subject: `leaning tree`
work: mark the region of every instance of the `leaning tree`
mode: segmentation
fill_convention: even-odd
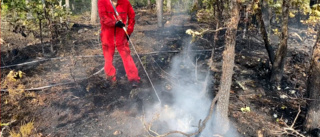
[[[312,129],[320,128],[320,30],[319,28],[317,35],[317,39],[315,44],[313,48],[313,52],[312,56],[310,69],[309,72],[308,86],[307,91],[309,99],[310,97],[307,115],[305,123],[305,127],[307,131],[314,130]]]

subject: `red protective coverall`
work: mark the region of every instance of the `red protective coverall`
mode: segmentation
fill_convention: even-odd
[[[115,51],[115,47],[116,47],[123,61],[123,64],[129,81],[135,81],[139,82],[140,78],[138,75],[138,71],[132,58],[130,54],[130,50],[128,41],[125,33],[123,29],[115,26],[116,21],[115,14],[114,10],[111,4],[110,0],[98,0],[98,10],[100,18],[101,28],[101,35],[102,47],[105,61],[105,65],[104,67],[107,78],[111,78],[114,82],[116,79],[116,70],[112,63],[113,63],[113,58]],[[135,13],[129,1],[127,0],[118,0],[117,5],[115,5],[118,12],[124,24],[127,24],[127,20],[128,22],[127,31],[130,36],[133,31],[135,23]]]

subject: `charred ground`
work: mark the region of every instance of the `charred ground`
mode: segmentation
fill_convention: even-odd
[[[118,84],[116,88],[111,88],[109,84],[105,79],[103,71],[93,76],[92,75],[103,67],[104,62],[99,39],[99,25],[86,25],[89,21],[84,17],[73,20],[75,24],[72,29],[59,39],[53,42],[55,53],[45,55],[41,54],[41,46],[38,38],[29,36],[25,37],[7,30],[2,30],[2,38],[6,41],[1,47],[1,67],[5,66],[48,58],[52,59],[37,62],[32,64],[1,69],[1,80],[3,81],[10,70],[22,71],[26,74],[20,81],[27,89],[60,83],[74,82],[73,83],[34,91],[26,91],[18,104],[6,103],[8,99],[8,92],[1,92],[1,123],[12,123],[5,128],[1,126],[3,136],[8,136],[10,130],[17,130],[22,123],[34,121],[35,126],[34,135],[45,136],[141,136],[150,134],[143,127],[142,117],[144,113],[144,107],[157,101],[145,74],[132,50],[132,54],[137,65],[142,79],[142,83],[140,89],[132,89],[127,81],[121,59],[116,52],[114,63],[117,69]],[[299,43],[294,39],[289,40],[289,48],[283,81],[282,89],[276,92],[270,88],[268,80],[270,71],[267,61],[267,54],[260,36],[256,30],[251,30],[246,38],[242,38],[242,32],[238,31],[234,72],[229,109],[229,115],[238,132],[243,136],[278,136],[277,131],[282,131],[284,126],[292,124],[300,107],[301,111],[295,124],[296,130],[302,130],[301,126],[306,112],[306,103],[305,99],[307,72],[309,64],[310,52],[314,41],[311,35],[303,42]],[[213,26],[198,22],[187,14],[165,14],[166,23],[163,29],[157,29],[157,19],[154,13],[144,10],[137,10],[135,31],[131,37],[151,78],[164,101],[170,104],[170,86],[176,82],[166,73],[170,68],[171,59],[190,43],[191,37],[184,32],[188,29],[207,28],[213,28]],[[200,71],[207,71],[207,61],[210,57],[212,48],[209,41],[199,39],[192,44],[191,49],[198,53],[197,55]],[[219,40],[215,48],[214,59],[216,70],[213,74],[214,84],[210,93],[213,97],[218,88],[221,71],[223,44],[223,30],[219,36]],[[303,30],[291,27],[290,32],[300,34]],[[203,38],[213,42],[213,34],[206,34]],[[155,130],[165,128],[158,125],[166,125],[159,122],[154,125]],[[239,109],[250,106],[251,111],[244,113]],[[271,44],[276,45],[278,40],[274,36]],[[49,52],[49,42],[45,42],[46,52]]]

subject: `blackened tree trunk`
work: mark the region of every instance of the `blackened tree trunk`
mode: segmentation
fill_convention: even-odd
[[[97,13],[97,0],[91,0],[91,24],[95,24],[96,23],[98,14]]]
[[[219,92],[221,92],[221,94],[218,100],[217,105],[217,112],[218,116],[223,122],[221,126],[223,126],[222,129],[224,129],[229,125],[228,122],[228,108],[229,104],[230,90],[232,82],[232,78],[234,65],[235,53],[236,37],[237,29],[240,17],[239,12],[239,5],[236,0],[232,0],[229,2],[230,6],[229,4],[230,17],[227,24],[227,30],[225,36],[225,48],[223,54],[222,74],[220,82]]]
[[[311,61],[310,71],[309,72],[308,87],[307,89],[308,97],[311,99],[309,103],[305,125],[306,130],[308,131],[312,130],[316,128],[320,128],[320,29],[318,30],[317,39],[313,49],[313,53]]]
[[[223,22],[222,24],[223,17],[222,13],[223,15],[224,5],[223,0],[217,0],[216,3],[216,9],[215,7],[216,11],[215,11],[218,21],[217,20],[218,26],[222,26]]]
[[[274,51],[271,45],[270,44],[268,34],[266,29],[265,24],[263,20],[262,13],[262,1],[260,0],[255,0],[255,4],[258,4],[258,9],[256,11],[257,19],[259,24],[260,30],[261,33],[264,41],[265,47],[267,51],[269,58],[270,63],[273,64],[275,57]]]
[[[163,26],[163,0],[156,0],[157,14],[158,23],[158,27],[162,28]]]
[[[40,33],[40,39],[42,50],[42,54],[44,54],[44,47],[43,42],[42,29],[42,19],[39,19],[39,27],[40,31],[39,29]]]
[[[282,78],[285,61],[287,52],[287,48],[288,32],[288,25],[289,5],[291,0],[283,0],[282,11],[283,22],[282,23],[282,28],[281,41],[278,49],[276,55],[275,60],[272,67],[271,73],[271,77],[270,79],[271,83],[278,85],[280,84]]]

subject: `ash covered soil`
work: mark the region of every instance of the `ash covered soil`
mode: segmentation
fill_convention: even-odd
[[[3,82],[10,70],[22,71],[26,74],[20,81],[27,89],[62,83],[72,83],[39,90],[25,91],[19,102],[10,101],[8,92],[1,92],[1,123],[10,123],[10,125],[1,127],[3,136],[9,136],[10,130],[18,130],[22,123],[34,122],[33,136],[150,136],[157,135],[147,130],[148,123],[143,120],[145,108],[157,102],[157,98],[133,50],[132,55],[135,61],[142,79],[142,83],[138,89],[133,89],[126,79],[125,73],[120,56],[116,52],[114,60],[114,64],[117,69],[118,85],[112,89],[103,72],[92,75],[103,68],[104,62],[99,37],[99,25],[88,25],[89,21],[87,15],[74,20],[75,24],[70,31],[58,40],[53,42],[55,53],[49,54],[49,42],[45,41],[45,49],[48,54],[42,55],[39,39],[31,36],[25,37],[7,30],[2,30],[2,37],[5,42],[1,47],[1,67],[5,66],[43,59],[51,58],[52,59],[30,64],[1,69],[1,81]],[[279,91],[272,90],[269,86],[268,79],[267,53],[264,47],[263,41],[257,30],[250,30],[246,38],[242,38],[242,32],[238,32],[236,49],[235,66],[230,98],[229,115],[233,125],[241,136],[281,136],[281,132],[287,125],[291,126],[299,111],[301,109],[294,126],[298,130],[302,130],[301,126],[306,112],[306,103],[304,98],[306,90],[307,71],[312,47],[314,42],[313,34],[305,36],[302,43],[293,38],[289,39],[289,47],[282,86]],[[198,72],[205,72],[207,68],[207,62],[211,55],[212,47],[208,41],[199,38],[189,48],[191,37],[185,33],[187,29],[215,28],[207,24],[197,22],[194,17],[186,14],[165,14],[165,24],[163,29],[157,29],[157,19],[155,13],[145,10],[137,10],[135,31],[131,37],[141,58],[143,65],[147,70],[163,102],[170,106],[171,99],[170,86],[179,83],[166,72],[170,71],[172,58],[187,47],[196,54],[195,59],[200,67]],[[208,95],[213,98],[218,89],[221,71],[224,32],[222,31],[219,40],[215,46],[214,63],[216,69],[212,75],[214,82]],[[156,132],[166,127],[164,123],[155,120],[151,129]],[[290,26],[290,32],[299,34],[304,31]],[[206,34],[203,38],[213,42],[213,34]],[[241,108],[250,107],[250,112],[242,112]],[[276,45],[277,40],[275,35],[271,44]]]

